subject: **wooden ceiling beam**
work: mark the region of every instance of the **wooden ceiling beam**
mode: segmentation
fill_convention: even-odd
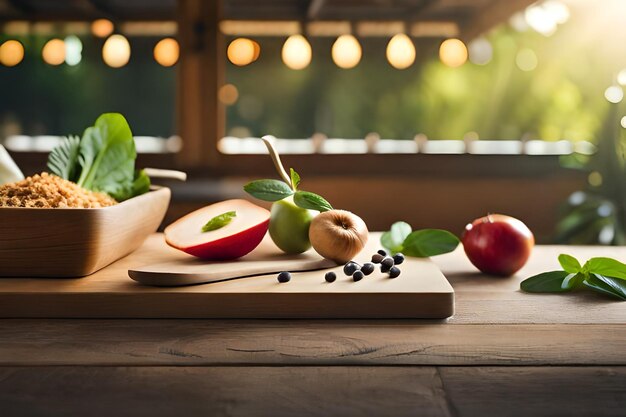
[[[460,25],[461,29],[461,38],[466,42],[468,42],[493,28],[500,23],[507,21],[512,15],[521,10],[536,2],[536,0],[493,0],[475,12]]]

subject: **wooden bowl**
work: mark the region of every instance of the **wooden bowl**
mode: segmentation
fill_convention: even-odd
[[[171,191],[167,188],[160,188],[110,207],[91,209],[63,208],[50,209],[32,208],[0,208],[0,277],[79,277],[91,274],[136,250],[150,234],[155,232],[165,216],[170,201]]]

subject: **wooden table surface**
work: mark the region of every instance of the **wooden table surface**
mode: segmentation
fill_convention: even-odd
[[[557,296],[520,293],[519,281],[532,274],[558,268],[558,253],[570,253],[583,261],[592,256],[611,256],[626,262],[626,248],[537,246],[527,266],[515,276],[507,279],[484,276],[474,270],[460,250],[434,258],[456,291],[456,315],[448,320],[167,320],[0,319],[0,416],[185,416],[206,415],[329,416],[431,416],[624,416],[626,412],[626,304],[586,291]]]

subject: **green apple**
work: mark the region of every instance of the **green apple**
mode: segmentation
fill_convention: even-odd
[[[275,244],[284,252],[290,254],[296,254],[301,253],[309,249],[311,245],[309,238],[309,228],[312,220],[319,212],[301,208],[295,205],[291,196],[272,204],[269,228],[270,235]]]

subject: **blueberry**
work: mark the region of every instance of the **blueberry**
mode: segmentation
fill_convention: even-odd
[[[393,256],[394,264],[397,265],[401,264],[404,262],[405,258],[403,254],[401,253],[397,253],[397,254]]]
[[[394,259],[390,257],[385,257],[381,262],[381,264],[388,268],[391,268],[393,265],[394,267]]]
[[[383,264],[381,264],[380,267],[381,272],[386,273],[390,271],[391,267],[392,266],[387,266]]]
[[[327,282],[331,283],[335,281],[337,276],[336,277],[336,273],[331,271],[332,272],[328,272],[325,274],[325,278],[326,282]]]
[[[343,269],[343,271],[346,275],[350,276],[354,274],[354,272],[359,270],[360,269],[359,265],[352,261],[348,261],[350,262],[346,263]]]
[[[365,262],[361,268],[361,272],[362,271],[364,275],[369,275],[375,270],[375,266],[373,263],[367,262],[366,264]]]
[[[377,253],[372,256],[371,261],[372,262],[376,264],[380,263],[384,258],[384,256],[378,253]]]
[[[391,278],[395,278],[399,276],[401,272],[401,271],[398,267],[394,266],[389,270],[389,277]]]
[[[278,274],[278,281],[281,283],[285,283],[290,281],[291,279],[291,275],[289,272],[285,271],[282,272]]]
[[[382,250],[379,250],[376,252],[384,257],[387,256],[387,252],[386,251],[381,249]]]
[[[357,271],[356,270],[352,276],[355,282],[359,281],[364,278],[364,274],[362,271],[358,270]]]

